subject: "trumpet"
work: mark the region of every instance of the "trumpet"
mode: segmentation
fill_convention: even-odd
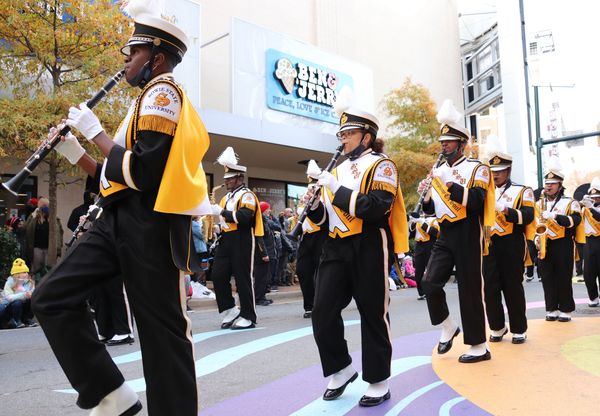
[[[427,194],[431,188],[433,181],[429,181],[429,183],[421,193],[418,201],[413,212],[409,215],[415,219],[420,217],[424,200]],[[430,172],[430,175],[437,168],[441,165],[443,156],[444,157],[443,153],[440,153]]]
[[[71,130],[70,126],[65,126],[50,138],[45,139],[31,156],[27,160],[24,167],[16,175],[6,182],[1,185],[15,196],[18,191],[32,172],[42,161],[61,141],[61,137],[65,136]],[[124,69],[116,73],[86,104],[91,109],[119,82],[125,73]]]

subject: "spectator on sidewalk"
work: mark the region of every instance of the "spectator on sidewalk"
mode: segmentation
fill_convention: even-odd
[[[270,204],[264,201],[259,204],[263,219],[264,237],[255,237],[257,249],[255,250],[254,269],[255,300],[257,305],[266,306],[270,305],[273,301],[265,296],[269,280],[271,275],[270,270],[271,264],[275,262],[276,256],[274,238],[274,233],[271,227],[273,222],[269,217],[270,211]]]
[[[3,296],[5,305],[5,309],[10,309],[11,319],[15,322],[8,322],[9,327],[21,328],[27,326],[38,326],[33,319],[33,314],[31,308],[31,298],[34,288],[34,283],[29,274],[29,269],[24,260],[20,258],[14,260],[11,270],[11,275],[5,283]]]

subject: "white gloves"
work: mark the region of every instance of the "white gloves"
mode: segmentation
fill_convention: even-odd
[[[453,178],[450,170],[448,169],[443,166],[433,170],[432,175],[432,176],[437,177],[441,180],[442,183],[445,184],[449,182],[453,182]]]
[[[418,224],[422,224],[421,225],[425,223],[425,219],[421,217],[421,218],[416,219],[416,223]]]
[[[430,178],[426,178],[419,182],[417,192],[419,195],[423,193],[426,188],[429,187],[431,180]]]
[[[501,213],[504,212],[505,208],[506,208],[504,203],[501,201],[496,201],[495,205],[495,209],[496,211]]]
[[[545,211],[541,213],[543,214],[542,215],[543,219],[547,220],[550,219],[555,219],[557,214],[554,212]]]
[[[60,143],[55,146],[55,150],[64,157],[72,164],[76,164],[81,158],[85,153],[85,149],[81,145],[73,134],[69,132]],[[49,137],[54,136],[59,130],[54,127],[50,129]]]
[[[77,129],[89,142],[103,131],[103,129],[98,118],[87,106],[85,102],[79,105],[79,108],[75,107],[71,107],[69,110],[68,119],[66,120],[66,124]]]
[[[588,208],[591,208],[593,205],[594,204],[592,199],[591,198],[586,196],[580,201],[581,205],[582,205]]]
[[[223,210],[223,209],[220,205],[216,204],[213,204],[211,205],[212,215],[220,215]]]
[[[329,188],[331,192],[335,194],[339,188],[341,186],[340,185],[337,180],[330,172],[324,171],[318,176],[318,180],[317,184]]]

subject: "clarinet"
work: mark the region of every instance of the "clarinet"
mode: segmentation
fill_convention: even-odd
[[[409,215],[414,218],[418,218],[420,217],[424,200],[432,185],[432,181],[430,181],[428,186],[425,188],[421,194],[413,212]],[[441,152],[431,170],[431,172],[440,166],[444,155]]]
[[[88,212],[82,217],[78,225],[75,230],[74,230],[70,240],[65,244],[67,249],[71,247],[78,238],[80,233],[84,231],[87,225],[92,222],[100,216],[102,212],[103,208],[97,204],[99,203],[97,199],[88,209]]]
[[[50,138],[44,140],[32,155],[25,163],[25,166],[12,178],[8,181],[1,185],[15,196],[28,177],[33,171],[52,150],[61,142],[61,138],[70,132],[71,128],[65,125],[60,131]],[[125,72],[124,70],[119,70],[86,104],[90,109],[94,107],[122,78]]]
[[[309,201],[305,206],[302,212],[299,217],[297,222],[293,229],[290,233],[289,236],[296,239],[302,234],[302,225],[308,215],[310,208],[314,203],[320,196],[321,186],[316,186],[313,195]],[[337,149],[329,163],[325,169],[325,171],[329,172],[333,169],[342,153],[344,145],[340,145]]]

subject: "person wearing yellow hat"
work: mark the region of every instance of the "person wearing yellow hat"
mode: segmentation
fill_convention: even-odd
[[[11,275],[7,280],[4,287],[3,297],[9,302],[8,307],[10,310],[11,318],[14,322],[9,321],[8,326],[11,327],[21,328],[27,326],[38,326],[33,319],[31,304],[31,297],[33,293],[35,285],[29,274],[29,268],[23,259],[18,258],[14,260],[11,270]]]
[[[124,77],[130,85],[141,88],[113,138],[108,136],[98,118],[84,103],[70,109],[66,124],[76,130],[105,156],[104,163],[98,164],[80,145],[74,135],[68,134],[56,150],[99,182],[102,212],[88,231],[77,240],[63,260],[43,278],[33,296],[33,309],[64,372],[78,394],[77,406],[91,410],[93,416],[136,414],[143,408],[136,392],[128,385],[104,345],[99,341],[85,302],[89,294],[116,276],[122,276],[137,325],[143,359],[148,414],[194,416],[198,414],[198,399],[191,325],[186,310],[185,274],[201,270],[200,259],[195,254],[190,228],[193,215],[202,215],[210,212],[206,181],[201,161],[209,145],[208,133],[182,87],[176,83],[173,71],[186,52],[189,42],[184,30],[162,17],[159,5],[147,0],[129,0],[125,10],[135,22],[133,33],[121,51],[124,55]]]
[[[438,354],[445,354],[451,349],[454,339],[462,330],[451,318],[444,289],[455,266],[459,297],[461,321],[464,333],[464,342],[470,348],[458,358],[460,363],[474,363],[491,359],[491,355],[486,342],[486,329],[483,296],[482,258],[485,241],[484,225],[492,227],[494,216],[494,186],[488,166],[475,159],[466,158],[463,151],[470,138],[469,131],[462,126],[462,117],[449,99],[442,104],[437,116],[440,126],[440,145],[445,162],[433,171],[433,177],[425,179],[419,185],[418,193],[426,192],[423,207],[424,214],[435,213],[440,227],[440,234],[432,251],[422,282],[431,322],[442,327],[437,350]]]
[[[583,233],[585,234],[584,257],[584,279],[590,301],[588,307],[600,307],[600,302],[598,284],[600,281],[600,177],[594,177],[590,185],[588,192],[584,197],[581,202],[583,206],[582,213]]]
[[[544,291],[546,314],[545,321],[552,321],[567,322],[571,321],[571,314],[575,309],[572,284],[572,278],[574,265],[575,235],[576,229],[581,221],[581,209],[578,201],[564,195],[565,189],[562,184],[565,176],[561,169],[560,162],[556,155],[548,160],[544,177],[544,187],[543,192],[535,207],[536,229],[545,229],[535,237],[538,242],[539,249],[538,256],[538,273],[541,278]]]

